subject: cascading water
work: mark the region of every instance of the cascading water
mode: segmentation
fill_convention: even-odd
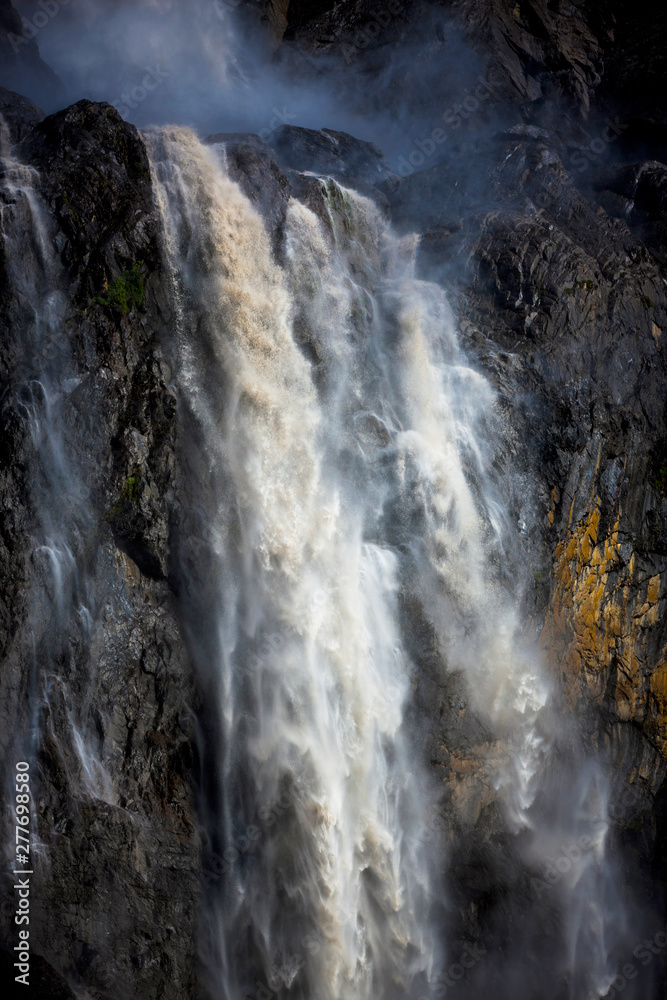
[[[239,863],[231,872],[216,917],[221,974],[226,995],[239,996],[279,977],[299,996],[359,997],[404,995],[412,978],[431,973],[438,956],[428,928],[428,861],[406,835],[419,828],[426,797],[400,723],[410,675],[396,622],[399,561],[393,551],[368,535],[383,506],[377,485],[367,491],[358,480],[360,454],[344,425],[351,408],[359,406],[364,374],[359,371],[352,401],[336,382],[319,402],[311,366],[293,338],[294,312],[284,273],[274,264],[262,222],[214,156],[185,131],[149,135],[174,262],[183,280],[183,384],[202,423],[216,494],[211,536],[219,562],[212,689],[219,700],[221,801],[217,808],[229,843],[286,795],[291,804],[284,820],[265,833],[252,864]],[[334,284],[330,349],[344,369],[354,361],[354,332],[344,320],[353,294]],[[295,204],[289,221],[293,279],[300,281],[303,236],[328,254],[315,217]],[[371,275],[374,267],[372,239],[359,252],[360,263]],[[359,223],[373,220],[371,206],[357,202],[351,207]],[[257,652],[268,636],[278,637],[269,656]],[[203,387],[199,365],[206,355],[209,369]]]
[[[515,566],[519,553],[500,487],[489,471],[497,434],[492,388],[467,362],[458,344],[451,313],[442,289],[413,278],[414,237],[395,237],[372,202],[322,177],[310,208],[293,198],[288,207],[280,264],[274,261],[262,220],[226,173],[224,148],[206,148],[186,129],[164,129],[147,135],[178,307],[179,384],[201,447],[200,547],[205,572],[189,564],[185,619],[190,622],[190,642],[208,696],[206,713],[216,751],[204,825],[221,865],[206,907],[210,987],[229,1000],[283,991],[291,997],[381,998],[443,995],[441,972],[451,958],[444,940],[436,845],[423,835],[438,792],[426,777],[409,707],[419,679],[405,639],[405,609],[412,601],[433,625],[442,669],[463,673],[471,702],[500,748],[491,775],[526,866],[536,872],[565,845],[589,839],[548,901],[534,905],[533,916],[551,912],[556,937],[541,942],[543,968],[524,980],[525,996],[589,998],[603,995],[612,981],[610,924],[619,919],[605,847],[607,829],[603,770],[577,752],[572,766],[553,763],[565,729],[548,705],[548,685],[537,656],[522,636]],[[518,941],[503,955],[504,995],[514,995],[527,962]]]

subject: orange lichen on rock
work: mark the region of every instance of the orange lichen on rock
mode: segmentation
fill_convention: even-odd
[[[639,569],[637,555],[633,551],[627,560],[622,557],[619,539],[620,510],[613,525],[600,538],[601,500],[595,496],[587,515],[578,523],[569,526],[566,537],[558,544],[554,558],[552,599],[540,640],[549,663],[559,674],[566,699],[573,708],[582,700],[605,700],[620,721],[631,721],[643,726],[667,756],[667,662],[652,665],[647,646],[648,633],[660,623],[665,607],[665,587],[662,575]]]

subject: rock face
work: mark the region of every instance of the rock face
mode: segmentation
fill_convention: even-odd
[[[44,113],[37,105],[20,95],[0,87],[0,115],[4,121],[7,132],[5,143],[7,147],[25,137],[35,124],[44,118]],[[3,153],[9,153],[8,147]]]
[[[421,232],[418,269],[450,290],[469,356],[492,378],[506,423],[501,466],[513,471],[511,504],[535,578],[524,605],[568,709],[592,744],[611,746],[620,784],[632,789],[632,802],[615,824],[636,872],[659,907],[667,817],[667,414],[664,401],[667,372],[667,177],[664,110],[646,82],[664,81],[664,57],[643,14],[632,18],[621,3],[552,5],[542,1],[384,5],[347,0],[340,3],[254,3],[285,65],[308,53],[315,74],[320,52],[372,73],[402,38],[408,51],[428,34],[432,78],[461,38],[468,42],[465,72],[493,88],[466,117],[461,86],[443,79],[437,118],[410,72],[397,63],[403,106],[423,108],[417,135],[411,133],[393,171],[380,149],[340,132],[282,127],[267,142],[244,134],[210,136],[226,146],[230,172],[261,213],[279,256],[289,195],[301,197],[324,221],[340,209],[326,183],[306,173],[325,173],[375,199],[400,230]],[[0,611],[2,751],[7,760],[24,751],[12,734],[29,731],[32,710],[46,735],[35,756],[36,811],[53,838],[41,846],[34,915],[43,973],[55,996],[68,995],[59,975],[96,997],[197,997],[196,914],[201,875],[193,773],[198,692],[178,613],[184,580],[179,574],[179,529],[197,515],[182,461],[183,414],[170,382],[176,320],[146,151],[139,134],[110,107],[83,101],[42,121],[38,107],[2,91],[0,109],[16,148],[3,205],[14,243],[0,243],[0,389],[3,429],[0,447]],[[482,779],[501,750],[468,708],[460,679],[438,679],[429,623],[418,608],[404,608],[405,622],[423,673],[416,699],[433,722],[425,750],[443,784],[448,829],[461,845],[449,865],[469,886],[476,912],[460,918],[461,933],[482,935],[483,915],[503,906],[503,891],[522,874],[510,864],[491,788]],[[64,477],[82,484],[76,504],[58,525],[44,521],[50,498]],[[55,328],[44,314],[48,274],[65,290]],[[58,406],[65,438],[51,444],[42,429],[50,406]],[[61,619],[57,588],[76,597],[80,614]],[[434,136],[444,110],[450,114],[446,141]],[[68,570],[68,554],[87,569],[78,577]],[[39,204],[43,245],[32,239]],[[33,535],[52,539],[33,554]],[[5,31],[16,23],[4,4]],[[634,75],[645,51],[645,78]]]
[[[18,190],[4,212],[7,254],[2,261],[3,530],[2,537],[3,756],[17,757],[19,733],[30,731],[30,712],[36,713],[45,738],[35,750],[33,777],[40,826],[53,832],[42,845],[34,879],[33,926],[41,958],[74,982],[84,983],[92,996],[192,996],[199,852],[194,811],[192,717],[196,695],[169,582],[168,519],[174,515],[174,474],[177,445],[176,406],[160,335],[173,324],[166,281],[159,260],[148,160],[138,133],[110,107],[82,102],[36,126],[21,146],[21,181],[35,184],[35,201],[25,203]],[[31,533],[43,534],[52,489],[64,478],[71,492],[72,478],[82,484],[74,507],[45,529],[50,543],[32,555]],[[67,291],[59,325],[51,329],[39,317],[43,269]],[[44,251],[18,239],[11,221],[25,212],[25,230],[39,228],[34,206],[40,201],[44,214]],[[48,406],[59,407],[64,436],[49,446],[39,428],[48,418]],[[62,618],[73,592],[78,613]],[[16,266],[33,278],[22,287]],[[7,919],[11,899],[5,896],[3,917]],[[66,389],[56,398],[55,380]]]
[[[275,130],[270,137],[270,142],[276,153],[279,162],[283,167],[333,176],[344,184],[349,182],[357,189],[382,190],[383,183],[393,189],[396,180],[382,151],[372,143],[360,141],[345,133],[324,129],[317,131],[285,125]]]
[[[406,222],[415,210],[424,216],[423,267],[459,284],[461,314],[470,322],[468,333],[482,362],[490,356],[495,379],[507,397],[511,424],[540,444],[527,461],[542,478],[544,546],[555,553],[545,641],[556,662],[563,656],[589,699],[593,693],[621,720],[638,722],[643,710],[653,740],[657,735],[660,677],[665,618],[660,603],[664,589],[664,487],[662,476],[665,423],[663,395],[665,360],[662,332],[666,318],[659,184],[665,167],[646,163],[629,169],[630,176],[650,176],[655,214],[647,217],[633,205],[625,220],[608,215],[596,200],[583,197],[553,147],[540,138],[505,134],[480,155],[472,171],[477,185],[449,200],[442,196],[457,170],[452,163],[406,179],[395,198],[395,215]],[[629,673],[633,676],[633,711],[625,704]],[[618,170],[604,183],[620,187],[625,171]],[[527,407],[539,415],[540,424],[525,426]],[[656,672],[654,695],[645,668],[650,659]]]
[[[537,485],[538,509],[526,518],[521,496],[515,497],[516,520],[535,524],[528,542],[535,579],[532,616],[562,696],[590,738],[612,746],[619,784],[631,789],[631,805],[618,824],[647,830],[647,844],[633,858],[636,878],[652,867],[651,883],[661,869],[660,847],[649,830],[661,822],[665,764],[664,668],[666,635],[663,453],[665,437],[665,273],[659,235],[660,211],[640,222],[633,202],[624,218],[606,213],[596,191],[584,196],[558,154],[556,142],[518,132],[503,135],[466,165],[476,184],[464,184],[463,164],[450,163],[407,178],[396,196],[396,215],[406,223],[412,206],[426,218],[421,260],[426,272],[457,288],[457,305],[470,350],[496,383],[510,430],[506,463]],[[482,773],[490,750],[483,733],[438,758],[455,780],[458,799],[471,773]],[[458,858],[463,870],[493,865],[493,847],[483,838],[484,820],[476,823],[469,852]],[[665,170],[650,163],[599,174],[600,194],[620,185],[627,169],[632,177]],[[478,800],[473,780],[469,807],[477,820],[491,804]],[[453,177],[456,194],[449,202],[442,196]],[[446,716],[453,695],[447,689],[441,699]],[[488,899],[488,886],[479,885],[480,899]]]

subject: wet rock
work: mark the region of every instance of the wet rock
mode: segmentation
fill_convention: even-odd
[[[113,106],[84,100],[40,122],[19,146],[16,156],[34,165],[41,172],[44,193],[54,213],[56,224],[66,240],[60,255],[76,287],[73,292],[79,304],[86,305],[97,295],[101,295],[123,272],[139,261],[137,243],[142,244],[145,267],[156,267],[157,250],[148,157],[135,127],[125,123]]]
[[[194,926],[199,888],[198,848],[192,801],[192,732],[187,721],[193,702],[189,666],[168,588],[146,579],[128,557],[107,542],[95,554],[96,605],[91,609],[92,629],[87,641],[72,628],[69,638],[74,678],[50,693],[43,722],[45,735],[38,756],[37,805],[45,853],[35,876],[34,926],[42,951],[65,976],[107,996],[139,995],[148,997],[192,995],[195,981]],[[50,917],[55,911],[62,915],[56,923]]]
[[[179,518],[176,456],[178,451],[177,406],[168,359],[175,322],[170,281],[161,266],[158,226],[145,149],[135,129],[123,123],[112,107],[83,102],[40,123],[21,144],[23,182],[36,184],[34,204],[44,212],[43,247],[37,252],[9,231],[2,234],[25,252],[24,268],[47,267],[50,289],[62,290],[64,303],[57,329],[34,341],[34,314],[45,305],[14,294],[17,260],[0,257],[0,376],[5,434],[1,455],[0,640],[5,655],[0,676],[3,753],[33,725],[31,712],[38,712],[42,739],[32,759],[36,824],[42,844],[31,917],[44,960],[77,987],[85,986],[92,996],[182,997],[196,995],[195,923],[200,874],[199,846],[194,809],[194,713],[197,703],[192,667],[178,620],[172,586],[171,526]],[[60,529],[56,522],[42,545],[44,506],[45,454],[30,422],[31,410],[45,422],[46,385],[59,386],[59,475],[68,475],[66,494],[79,498]],[[11,942],[9,898],[2,903],[3,941]]]
[[[302,172],[307,171],[331,176],[343,183],[363,192],[390,191],[396,186],[397,181],[382,151],[372,143],[361,141],[343,132],[336,132],[329,129],[314,130],[285,125],[275,130],[267,140],[275,151],[278,161],[282,167]]]

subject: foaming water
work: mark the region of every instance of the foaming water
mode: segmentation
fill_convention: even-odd
[[[290,207],[287,274],[273,263],[264,225],[236,186],[226,178],[221,160],[187,132],[174,130],[148,135],[170,242],[183,283],[183,378],[206,432],[207,457],[217,486],[211,542],[218,558],[218,599],[215,604],[216,660],[206,664],[219,703],[221,795],[217,808],[229,841],[288,792],[291,805],[283,820],[264,832],[260,851],[233,867],[216,911],[220,973],[226,996],[238,996],[279,978],[299,996],[345,997],[402,996],[435,968],[438,948],[429,927],[429,864],[417,836],[425,808],[424,780],[402,727],[403,706],[409,691],[410,668],[397,626],[398,556],[390,547],[368,537],[382,510],[377,489],[364,490],[357,477],[360,452],[345,423],[364,387],[364,372],[352,370],[358,332],[346,321],[355,289],[343,289],[343,259],[335,261],[314,217],[301,206]],[[299,240],[312,234],[333,273],[320,275],[332,299],[327,347],[351,377],[349,397],[338,381],[319,399],[313,369],[293,336],[295,310],[288,283],[307,282]],[[379,277],[376,248],[359,246],[360,266]],[[263,638],[276,633],[282,637],[269,656],[256,658]],[[205,380],[198,378],[198,357],[206,352],[209,367]],[[359,221],[373,208],[354,202]]]
[[[199,567],[184,558],[189,586],[184,612],[207,696],[208,739],[214,747],[205,824],[211,850],[225,859],[207,902],[207,962],[212,990],[233,999],[284,989],[291,997],[380,998],[431,996],[451,955],[445,940],[438,859],[443,847],[423,835],[438,794],[427,773],[410,709],[419,673],[408,651],[404,609],[411,602],[432,625],[442,674],[459,673],[497,751],[491,778],[524,866],[535,874],[568,849],[569,868],[545,900],[537,890],[528,919],[551,919],[555,928],[535,980],[544,998],[603,996],[611,981],[621,905],[607,851],[606,792],[602,766],[575,749],[568,760],[562,748],[573,736],[551,707],[549,681],[520,621],[519,547],[492,462],[500,433],[492,388],[469,364],[459,344],[451,311],[442,289],[414,278],[415,237],[396,238],[372,202],[323,177],[309,206],[290,200],[278,264],[261,219],[226,173],[224,149],[204,147],[188,130],[171,128],[146,133],[178,305],[180,391],[200,444],[201,503],[191,517],[200,525]],[[527,963],[521,940],[493,959],[506,977],[498,996],[512,993]]]

